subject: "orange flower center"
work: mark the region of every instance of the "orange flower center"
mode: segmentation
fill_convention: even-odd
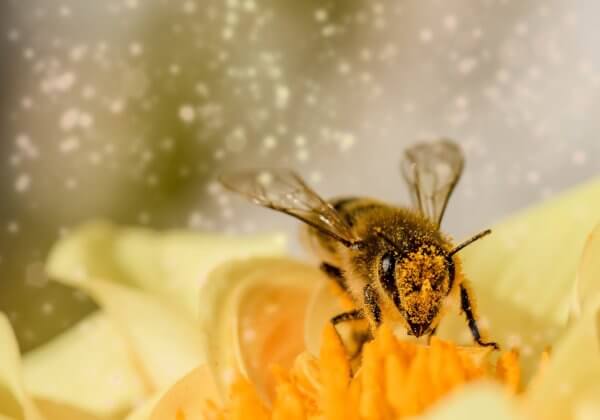
[[[246,379],[240,379],[231,387],[231,398],[226,407],[220,408],[213,404],[206,414],[206,419],[284,419],[297,420],[317,417],[330,420],[361,419],[397,419],[419,414],[448,393],[466,383],[485,378],[502,382],[508,391],[515,394],[519,391],[520,371],[517,352],[511,351],[501,354],[494,363],[490,361],[491,349],[478,347],[459,347],[449,342],[434,338],[429,346],[398,340],[387,326],[381,327],[375,338],[364,346],[361,365],[358,371],[352,376],[349,356],[333,327],[329,326],[324,331],[320,355],[318,359],[305,354],[300,355],[291,370],[274,369],[275,396],[270,407],[260,399],[256,390]]]

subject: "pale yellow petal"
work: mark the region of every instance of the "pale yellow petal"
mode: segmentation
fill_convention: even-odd
[[[103,420],[108,419],[112,420],[113,416],[107,417],[96,414],[92,414],[84,410],[80,407],[42,398],[35,398],[34,402],[46,420]]]
[[[600,302],[596,301],[595,310],[586,311],[568,330],[553,350],[551,356],[538,377],[534,378],[527,391],[526,400],[526,408],[532,413],[545,420],[560,420],[572,418],[577,412],[584,413],[591,411],[590,402],[600,397],[600,353],[599,349],[600,341]]]
[[[478,293],[494,296],[494,300],[519,308],[530,317],[542,318],[554,323],[562,324],[566,321],[573,291],[573,282],[587,236],[600,220],[600,179],[573,189],[532,208],[519,212],[503,222],[493,227],[491,235],[466,248],[462,253],[464,271]]]
[[[204,361],[204,354],[198,325],[184,315],[173,310],[169,304],[135,289],[108,282],[91,280],[82,286],[101,306],[109,316],[129,347],[139,370],[145,380],[147,392],[152,393],[162,390]]]
[[[577,285],[575,305],[575,315],[581,314],[584,309],[600,295],[600,224],[598,224],[594,230],[589,235],[587,239],[582,257],[577,272]]]
[[[159,401],[152,412],[151,416],[151,420],[158,420],[177,419],[182,418],[190,420],[199,420],[204,418],[203,414],[207,408],[207,401],[218,401],[218,392],[210,371],[206,366],[201,366],[191,372],[179,381],[172,387],[168,391]]]
[[[576,188],[536,206],[518,213],[492,228],[492,234],[461,251],[464,271],[472,286],[473,295],[480,317],[479,325],[490,340],[496,341],[504,348],[519,348],[524,367],[524,377],[528,379],[534,370],[540,353],[559,338],[566,326],[570,307],[573,301],[576,273],[587,236],[600,219],[600,181],[595,181]],[[469,343],[472,339],[459,307],[455,305],[450,308],[437,331],[443,337]]]
[[[231,259],[255,256],[265,256],[282,255],[285,250],[285,237],[280,234],[254,235],[242,237],[233,237],[225,235],[196,233],[189,231],[171,231],[157,232],[149,229],[133,227],[119,227],[107,222],[92,222],[82,226],[69,234],[55,245],[50,254],[47,265],[50,274],[61,279],[73,283],[94,279],[100,279],[124,284],[142,289],[164,299],[170,300],[175,307],[194,317],[197,313],[197,291],[209,272],[220,263]]]
[[[104,313],[100,312],[90,316],[69,330],[42,347],[27,354],[23,361],[23,371],[25,388],[29,393],[37,398],[75,407],[88,413],[105,418],[124,413],[146,394],[146,388],[132,354],[113,324]]]
[[[484,382],[467,385],[441,401],[424,415],[419,417],[425,420],[527,420],[519,412],[514,399],[505,393],[502,388],[494,384]]]
[[[127,416],[125,420],[149,420],[154,410],[159,402],[164,396],[171,388],[168,388],[160,392],[156,393],[151,397],[148,398],[140,404],[133,409]],[[171,417],[171,418],[175,419],[175,417]]]
[[[42,420],[43,418],[26,393],[23,388],[22,380],[21,361],[18,346],[13,332],[8,320],[3,313],[0,312],[0,418],[36,420]]]
[[[222,398],[226,396],[228,386],[239,371],[252,379],[259,387],[259,393],[268,394],[269,365],[276,363],[287,367],[291,366],[295,357],[304,347],[303,319],[307,301],[311,290],[320,282],[324,281],[323,275],[316,268],[284,258],[257,258],[248,260],[224,264],[212,273],[201,291],[200,312],[202,329],[205,334],[205,343],[207,347],[207,362],[215,377],[216,384]]]

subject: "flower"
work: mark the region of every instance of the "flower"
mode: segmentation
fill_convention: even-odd
[[[101,222],[84,225],[57,243],[47,260],[48,273],[55,279],[87,291],[99,304],[101,309],[43,347],[20,358],[14,336],[5,318],[0,313],[0,418],[53,419],[196,419],[237,403],[248,419],[266,415],[276,400],[282,401],[282,419],[299,407],[294,393],[298,385],[315,396],[315,406],[325,384],[333,403],[354,390],[343,381],[349,369],[341,346],[326,328],[328,318],[339,303],[328,287],[313,288],[328,282],[315,267],[283,257],[285,242],[279,234],[241,239],[184,232],[159,233],[137,228],[120,228]],[[475,355],[449,343],[470,344],[457,308],[451,309],[440,327],[440,337],[420,360],[430,361],[440,357],[467,357],[466,365],[443,363],[443,367],[470,368],[462,373],[475,379],[481,375],[501,380],[505,385],[475,380],[465,385],[439,388],[446,392],[435,394],[423,415],[428,419],[517,419],[599,419],[600,359],[598,352],[598,318],[600,303],[600,227],[588,237],[600,216],[600,182],[594,182],[519,214],[495,227],[493,236],[464,251],[463,266],[478,299],[482,324],[504,349],[519,348],[519,364],[514,353],[508,351],[495,370],[468,364],[470,359],[494,362],[490,353]],[[417,363],[408,354],[386,351],[398,344],[411,354],[420,351],[383,329],[365,351],[365,364],[355,377],[381,387],[379,371],[382,352],[407,356],[408,363]],[[439,374],[415,374],[418,387]],[[539,359],[549,345],[552,351],[539,373]],[[521,389],[517,397],[505,392],[506,386],[514,390],[519,376]],[[375,413],[376,403],[365,398],[365,410]],[[339,412],[334,403],[328,412]],[[279,364],[274,375],[269,368]]]

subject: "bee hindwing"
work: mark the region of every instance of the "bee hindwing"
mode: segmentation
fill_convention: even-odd
[[[458,145],[448,140],[442,140],[436,142],[418,144],[406,150],[401,163],[401,169],[410,191],[414,207],[424,216],[430,219],[439,226],[446,208],[449,198],[461,175],[464,164],[463,153]]]

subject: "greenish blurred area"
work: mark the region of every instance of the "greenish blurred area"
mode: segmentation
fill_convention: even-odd
[[[14,0],[2,4],[0,12],[3,30],[2,55],[1,135],[0,150],[3,161],[0,171],[0,310],[8,314],[23,352],[31,350],[77,322],[97,307],[85,294],[51,281],[44,275],[43,264],[50,247],[73,226],[90,219],[103,218],[125,224],[142,224],[157,228],[186,228],[190,213],[197,211],[207,218],[219,211],[207,194],[207,185],[222,165],[224,151],[234,151],[233,162],[280,160],[260,153],[261,141],[271,133],[284,133],[304,124],[303,104],[294,104],[283,111],[263,104],[265,95],[272,96],[275,84],[311,83],[331,72],[328,56],[352,45],[353,33],[325,43],[316,35],[315,11],[324,8],[332,25],[348,19],[347,12],[362,7],[358,1],[260,2],[261,15],[252,14],[255,1],[187,1],[180,4],[162,1],[97,3],[41,0],[24,3]],[[255,71],[253,83],[239,81]],[[219,229],[219,222],[195,227]],[[267,34],[260,28],[274,19]],[[277,153],[286,154],[286,144],[282,144]],[[290,51],[282,51],[282,41],[282,36]],[[194,115],[185,115],[191,105]]]

